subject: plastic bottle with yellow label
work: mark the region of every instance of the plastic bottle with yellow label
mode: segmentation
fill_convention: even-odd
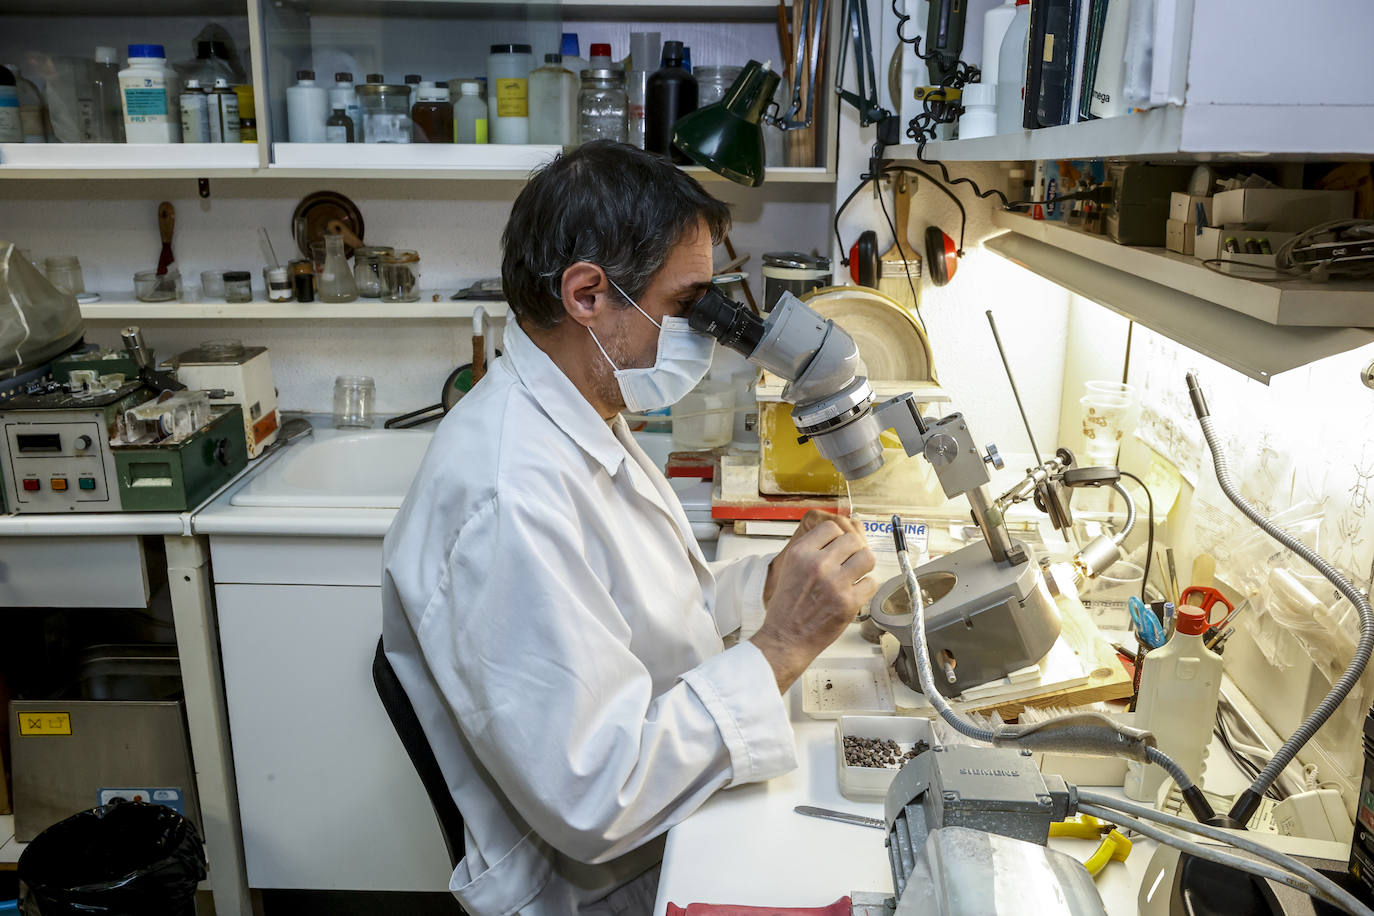
[[[524,144],[529,142],[529,103],[528,78],[532,65],[532,50],[529,44],[497,44],[491,46],[487,65],[488,83],[488,129],[490,142],[502,144]]]

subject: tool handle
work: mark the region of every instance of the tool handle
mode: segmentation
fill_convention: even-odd
[[[172,203],[165,201],[159,204],[157,213],[160,236],[162,243],[171,243],[175,224],[175,211]]]
[[[472,380],[475,385],[484,376],[486,367],[485,340],[484,335],[474,335],[472,339],[473,349],[471,363]]]

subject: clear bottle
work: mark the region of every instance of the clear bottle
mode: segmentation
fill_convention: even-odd
[[[19,103],[19,110],[23,142],[30,143],[48,143],[47,118],[46,107],[43,102],[41,94],[35,84],[23,76],[18,66],[6,65],[15,78]]]
[[[579,142],[584,143],[602,139],[628,142],[628,100],[626,92],[624,71],[605,69],[584,70],[581,76],[582,87],[579,93]]]
[[[346,113],[342,107],[334,107],[330,116],[326,123],[326,143],[355,143],[355,128],[351,118]]]
[[[122,94],[119,81],[119,61],[117,49],[101,45],[95,49],[91,73],[97,104],[97,135],[99,142],[125,143],[125,129],[122,106]]]
[[[161,44],[133,44],[128,47],[128,66],[119,73],[126,136],[129,143],[177,143],[181,141],[178,91],[179,85],[175,71],[167,66],[165,50]]]
[[[501,144],[524,144],[529,142],[528,76],[531,69],[531,46],[527,44],[491,44],[487,65],[488,79],[488,120],[489,142]]]
[[[15,143],[24,142],[17,84],[14,74],[6,67],[0,67],[0,143]]]
[[[240,143],[241,125],[238,97],[225,78],[216,78],[213,89],[207,92],[208,112],[210,123],[211,142],[220,143]]]
[[[412,107],[411,116],[413,128],[412,139],[414,143],[453,143],[455,134],[454,107],[450,99],[448,85],[438,85],[429,81],[422,81],[416,89],[416,101]]]
[[[199,80],[192,79],[187,81],[180,96],[179,102],[182,139],[183,143],[211,143],[211,125],[207,95],[202,90]]]
[[[455,138],[457,143],[480,143],[484,144],[488,142],[488,106],[480,97],[480,85],[474,82],[462,82],[460,89],[460,96],[455,108]]]
[[[678,119],[697,109],[697,81],[683,66],[683,44],[679,41],[667,41],[664,45],[660,68],[648,78],[646,90],[645,150],[671,156],[672,160],[680,164],[689,164],[690,160],[672,146],[673,127]]]
[[[632,32],[630,36],[631,54],[629,67],[627,71],[628,121],[628,143],[644,149],[645,108],[647,81],[661,57],[661,32]]]
[[[1007,134],[1022,130],[1025,107],[1025,93],[1030,11],[1029,0],[1017,0],[1015,14],[1004,35],[999,52],[996,91],[996,125],[998,134]]]
[[[361,109],[351,72],[336,72],[335,77],[335,84],[329,91],[329,104],[331,109],[342,109],[353,124],[354,139],[348,142],[363,142]]]
[[[313,70],[301,70],[296,73],[298,82],[286,90],[286,97],[288,121],[288,138],[290,142],[325,143],[325,122],[329,116],[327,90],[317,85]]]
[[[546,54],[544,65],[531,72],[529,79],[530,142],[537,144],[572,145],[578,136],[579,90],[580,79],[565,68],[560,54]]]
[[[1190,777],[1201,785],[1206,756],[1215,723],[1222,672],[1222,658],[1204,646],[1203,640],[1208,624],[1206,611],[1186,605],[1178,608],[1175,633],[1165,645],[1148,653],[1143,662],[1135,726],[1153,732],[1161,750],[1175,760]],[[1128,798],[1153,803],[1167,775],[1161,767],[1131,762],[1123,788]]]
[[[326,235],[325,239],[326,255],[318,280],[318,297],[320,301],[334,303],[352,302],[358,298],[357,286],[347,261],[343,237],[336,235]]]

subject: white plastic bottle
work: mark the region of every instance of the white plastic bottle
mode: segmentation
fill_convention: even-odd
[[[579,78],[563,67],[561,55],[547,53],[544,65],[532,71],[529,76],[529,108],[530,124],[529,139],[531,143],[568,146],[574,143],[577,135]]]
[[[290,142],[305,143],[326,143],[326,122],[329,116],[328,95],[326,88],[316,85],[314,72],[310,70],[297,71],[297,84],[288,88],[286,94],[288,121],[288,137]]]
[[[997,134],[1012,133],[1023,129],[1024,101],[1030,16],[1029,0],[1016,0],[1015,16],[1007,28],[999,51],[997,75]]]
[[[1000,50],[1006,31],[1016,16],[1016,0],[1006,0],[1002,4],[989,9],[984,17],[982,51],[981,82],[988,85],[994,85],[999,78]]]
[[[167,65],[164,46],[155,44],[134,44],[128,46],[128,67],[119,72],[126,138],[128,143],[176,143],[181,141],[178,82],[176,72]]]
[[[562,33],[560,50],[563,66],[580,79],[581,70],[592,68],[589,60],[580,56],[580,46],[578,33]]]
[[[488,143],[488,105],[480,97],[480,85],[472,81],[466,81],[461,83],[459,100],[455,106],[455,139],[457,143]]]
[[[329,91],[329,109],[342,109],[346,116],[354,123],[354,142],[364,142],[362,134],[362,113],[351,72],[336,72],[334,85]]]
[[[211,125],[208,108],[208,97],[202,89],[198,79],[187,80],[179,101],[182,138],[184,143],[211,143]]]
[[[1135,725],[1154,733],[1159,748],[1176,762],[1198,784],[1202,783],[1203,767],[1214,727],[1222,674],[1222,658],[1203,645],[1203,635],[1207,628],[1207,613],[1201,609],[1184,605],[1178,609],[1175,633],[1165,645],[1148,653],[1143,662]],[[1128,798],[1153,803],[1167,775],[1158,765],[1130,762],[1123,790]]]

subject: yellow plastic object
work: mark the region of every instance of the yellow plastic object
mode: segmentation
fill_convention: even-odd
[[[1124,862],[1131,852],[1132,844],[1130,840],[1113,828],[1103,840],[1099,847],[1084,863],[1086,870],[1095,877],[1104,869],[1109,862],[1114,860]]]
[[[1078,821],[1069,820],[1050,824],[1049,837],[1068,837],[1086,839],[1097,839],[1105,833],[1110,832],[1112,828],[1091,815],[1081,815]]]

